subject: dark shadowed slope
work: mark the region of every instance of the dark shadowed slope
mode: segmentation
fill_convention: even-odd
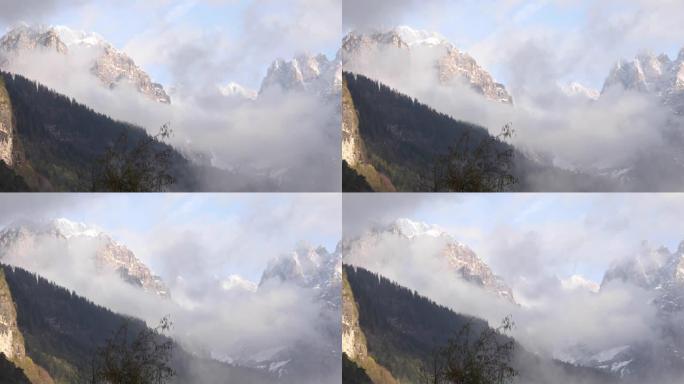
[[[381,276],[363,269],[344,265],[345,285],[351,290],[354,306],[358,311],[358,326],[364,337],[356,337],[357,342],[365,342],[367,346],[367,353],[382,367],[386,368],[394,377],[384,381],[381,375],[374,376],[373,372],[369,372],[375,383],[392,383],[394,378],[403,383],[421,383],[421,369],[428,366],[435,350],[445,345],[465,324],[469,324],[476,333],[486,329],[488,325],[485,321],[457,313],[432,301]],[[546,383],[601,384],[617,382],[615,378],[594,369],[578,367],[531,354],[517,343],[515,349],[514,366],[519,372],[518,382],[527,384]],[[343,319],[353,317],[348,314],[349,303],[345,303]],[[343,295],[343,300],[350,300],[349,295]],[[354,373],[349,368],[347,372]]]
[[[0,141],[0,153],[11,151],[11,158],[8,165],[15,175],[9,174],[6,170],[0,170],[0,186],[9,188],[26,189],[37,191],[90,191],[93,187],[93,176],[101,165],[97,162],[102,159],[107,149],[115,145],[122,137],[126,137],[125,149],[130,150],[151,137],[141,128],[127,123],[114,120],[24,77],[2,72],[0,76],[0,134],[4,132],[9,135],[9,140]],[[241,191],[270,189],[274,186],[264,178],[257,177],[249,178],[239,174],[192,163],[177,151],[161,141],[154,141],[151,152],[157,153],[165,151],[169,153],[168,173],[175,179],[168,189],[172,191],[235,190]],[[22,178],[26,186],[16,179],[15,174]]]

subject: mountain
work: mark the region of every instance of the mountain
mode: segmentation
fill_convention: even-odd
[[[25,349],[25,357],[16,353],[8,360],[23,370],[33,384],[88,382],[91,371],[92,359],[96,350],[104,345],[105,341],[124,325],[128,325],[128,332],[135,334],[146,327],[145,323],[136,319],[120,315],[80,297],[73,292],[60,287],[39,276],[19,268],[3,266],[0,272],[0,317],[12,330],[11,334],[4,333],[6,340],[18,353]],[[223,363],[198,357],[185,351],[182,346],[174,342],[170,364],[176,373],[171,383],[194,383],[220,384],[228,381],[252,384],[274,382],[275,377],[257,370]]]
[[[624,379],[627,383],[637,383],[646,381],[667,383],[674,377],[682,377],[684,370],[684,330],[680,320],[684,310],[684,241],[674,252],[664,247],[654,248],[646,246],[637,254],[616,261],[605,273],[600,287],[599,294],[608,286],[615,283],[629,284],[643,289],[653,294],[653,301],[649,303],[656,308],[657,320],[651,325],[658,336],[655,340],[636,342],[629,345],[616,341],[616,345],[604,350],[592,350],[580,344],[567,352],[569,360],[579,364],[604,370]]]
[[[278,59],[272,62],[261,84],[260,90],[260,94],[271,88],[279,87],[281,90],[290,91],[294,90],[311,92],[318,95],[332,97],[338,95],[341,89],[342,65],[339,54],[333,60],[329,60],[325,55],[321,54],[315,55],[301,54],[288,61],[282,59]]]
[[[387,383],[423,383],[422,371],[429,369],[435,352],[446,344],[450,338],[456,337],[458,331],[468,324],[476,335],[490,327],[485,321],[453,311],[387,279],[362,268],[345,265],[343,271],[343,352],[352,364],[346,363],[342,383],[351,383],[350,377],[356,380],[368,377],[374,384]],[[515,342],[514,354],[511,364],[520,374],[516,382],[532,384],[567,382],[586,384],[615,383],[615,379],[595,369],[580,367],[531,354]]]
[[[372,264],[374,260],[383,257],[376,253],[387,241],[396,242],[402,239],[411,243],[431,241],[442,249],[440,253],[432,256],[445,263],[445,267],[452,271],[455,276],[484,289],[510,302],[515,303],[512,289],[504,282],[502,278],[494,274],[489,266],[483,261],[467,246],[457,241],[454,237],[438,227],[408,219],[401,218],[385,226],[379,226],[353,239],[349,239],[344,242],[343,251],[345,262],[361,266]],[[432,255],[423,255],[427,258]]]
[[[592,89],[577,82],[571,82],[571,83],[564,85],[560,87],[563,92],[568,96],[576,98],[582,98],[590,100],[597,100],[600,96],[600,92],[594,89]]]
[[[241,359],[241,364],[268,370],[283,380],[302,380],[306,382],[320,382],[324,377],[333,378],[339,377],[341,356],[340,348],[341,266],[341,252],[339,248],[330,254],[324,247],[312,247],[302,243],[298,248],[291,252],[279,256],[271,260],[262,274],[258,289],[262,290],[277,289],[280,284],[294,284],[312,293],[319,313],[315,326],[315,331],[318,336],[317,340],[302,340],[292,345],[284,346],[257,354],[261,358],[251,361]]]
[[[343,38],[342,47],[343,66],[345,71],[353,72],[376,78],[371,72],[376,70],[378,58],[391,57],[410,67],[412,62],[410,56],[419,50],[423,56],[434,57],[433,65],[436,77],[441,84],[448,85],[458,85],[465,83],[488,99],[493,101],[511,104],[514,101],[503,85],[494,81],[491,75],[485,70],[469,55],[459,50],[442,36],[432,32],[416,30],[406,26],[401,26],[388,30],[365,33],[352,31]]]
[[[253,100],[257,98],[257,92],[249,89],[241,85],[234,82],[230,82],[224,86],[220,86],[219,90],[223,96],[236,98],[241,99]]]
[[[644,53],[637,55],[632,61],[622,60],[618,61],[609,74],[604,83],[602,93],[606,92],[615,86],[619,86],[625,89],[654,95],[658,97],[678,114],[682,114],[684,110],[684,49],[682,49],[674,60],[664,54],[657,55],[650,53]]]
[[[89,261],[93,263],[95,271],[101,273],[114,273],[120,276],[127,283],[164,298],[169,298],[171,293],[159,276],[157,276],[125,246],[113,240],[110,236],[99,230],[81,223],[73,222],[67,219],[61,218],[48,221],[38,222],[20,222],[12,224],[0,231],[0,259],[5,261],[9,259],[18,265],[37,264],[35,260],[28,260],[24,258],[42,256],[39,250],[42,245],[46,244],[55,247],[55,252],[62,252],[69,253],[69,250],[86,249],[88,260],[82,260],[82,255],[75,256],[77,262],[85,263]],[[61,257],[62,263],[69,259],[62,255],[47,255],[48,259]],[[50,260],[43,260],[44,265],[50,265]],[[73,268],[84,268],[83,264]]]
[[[124,84],[130,84],[142,94],[152,100],[163,103],[170,103],[170,98],[161,85],[153,82],[148,74],[138,67],[132,59],[122,51],[116,49],[99,35],[82,31],[76,31],[64,26],[35,26],[21,25],[7,32],[0,40],[0,66],[6,67],[22,55],[38,52],[54,52],[66,56],[87,54],[89,58],[86,68],[74,68],[74,70],[87,70],[106,87],[111,89]],[[21,75],[21,68],[18,68]]]

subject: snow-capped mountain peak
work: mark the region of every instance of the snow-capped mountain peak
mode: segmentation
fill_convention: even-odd
[[[98,46],[109,45],[103,37],[98,33],[74,30],[66,26],[60,25],[52,27],[52,28],[57,34],[62,42],[68,47],[79,45]]]
[[[423,222],[418,222],[405,218],[400,218],[390,224],[390,230],[394,232],[410,239],[415,237],[424,235],[433,237],[448,236],[448,234],[437,226],[428,224]]]
[[[136,65],[134,61],[125,53],[115,48],[102,37],[94,33],[73,30],[64,26],[30,26],[23,24],[9,31],[0,40],[0,68],[32,78],[32,74],[19,64],[15,65],[18,58],[30,53],[55,51],[65,57],[77,54],[73,52],[87,48],[91,59],[84,67],[70,68],[70,70],[88,72],[97,78],[106,87],[110,89],[126,83],[132,85],[138,92],[155,101],[163,103],[170,103],[170,98],[162,86],[152,81],[149,75]],[[52,56],[50,60],[57,60]]]
[[[561,285],[563,289],[570,291],[578,290],[596,293],[601,289],[599,284],[584,277],[580,275],[575,274],[565,279],[561,279]]]
[[[392,31],[398,35],[408,46],[419,45],[430,45],[435,46],[443,44],[446,45],[451,45],[446,38],[438,33],[424,30],[417,30],[407,26],[403,25],[395,27]]]
[[[103,233],[94,227],[90,227],[83,223],[71,221],[65,218],[57,218],[50,222],[53,227],[62,235],[66,238],[69,238],[77,236],[96,237]]]
[[[341,86],[342,64],[338,56],[331,61],[323,54],[314,55],[304,54],[299,54],[291,60],[276,59],[271,64],[262,82],[259,93],[262,93],[271,88],[279,88],[286,91],[292,90],[313,92],[315,94],[326,96],[333,96],[341,93]]]
[[[592,100],[596,100],[600,97],[600,92],[594,89],[585,86],[577,82],[570,82],[572,83],[561,85],[560,87],[563,92],[567,95],[571,97],[581,97]]]
[[[345,70],[361,74],[380,81],[384,83],[385,69],[377,65],[389,57],[397,64],[402,66],[402,70],[407,71],[407,77],[413,71],[434,70],[437,81],[442,85],[459,87],[465,84],[488,99],[494,101],[511,104],[513,99],[504,86],[496,82],[488,72],[478,65],[474,58],[458,49],[444,37],[435,32],[416,30],[406,26],[400,26],[387,30],[367,32],[352,31],[344,37],[342,44],[342,57]],[[420,56],[414,53],[427,54],[430,58],[434,57],[434,63],[426,70],[424,60],[413,60]]]
[[[433,257],[438,261],[442,263],[457,276],[515,304],[515,301],[512,290],[500,277],[493,273],[491,269],[472,249],[456,240],[453,236],[437,226],[419,222],[410,219],[400,218],[388,224],[375,227],[355,239],[346,239],[343,244],[343,251],[346,262],[373,270],[377,263],[383,263],[385,258],[383,253],[376,250],[384,250],[388,242],[398,242],[407,241],[411,243],[419,241],[432,242],[440,251],[431,255],[424,255],[424,257]],[[392,262],[396,262],[396,257],[401,257],[396,255],[391,258]]]
[[[257,288],[257,284],[242,277],[233,273],[221,282],[221,288],[227,291],[239,290],[251,292],[256,292]]]
[[[253,100],[257,98],[257,92],[253,90],[247,88],[235,82],[231,82],[223,86],[219,86],[219,90],[222,95],[228,97],[237,97],[246,99]]]
[[[78,263],[72,268],[83,268],[85,264],[90,264],[94,273],[114,273],[125,282],[151,293],[164,297],[170,297],[169,290],[159,276],[154,275],[150,269],[129,249],[95,227],[62,218],[40,221],[21,221],[13,223],[0,231],[0,260],[30,269],[35,267],[48,269],[57,260]],[[46,252],[41,251],[43,244],[69,254],[73,252],[70,257],[55,259],[53,255],[54,251]],[[32,271],[41,274],[41,269]]]

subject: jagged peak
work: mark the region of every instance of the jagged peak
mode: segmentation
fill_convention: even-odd
[[[57,25],[52,27],[51,27],[59,36],[62,41],[68,46],[76,45],[103,46],[112,46],[104,38],[104,37],[94,32],[88,32],[81,30],[75,30],[63,25]]]
[[[583,96],[589,99],[593,100],[597,100],[600,95],[600,91],[588,87],[578,82],[572,82],[565,84],[560,85],[561,90],[567,95],[572,97],[579,96]]]
[[[257,284],[236,274],[231,274],[225,279],[221,281],[221,288],[227,291],[237,290],[241,290],[251,292],[255,292],[257,289]]]
[[[425,235],[432,237],[439,237],[443,235],[447,235],[445,231],[435,225],[431,225],[424,222],[413,221],[413,220],[406,218],[399,218],[390,224],[389,230],[408,238],[412,238]]]
[[[436,32],[425,30],[419,30],[405,25],[401,25],[393,28],[391,31],[401,37],[404,42],[410,46],[417,45],[451,45],[444,36]]]
[[[247,99],[253,100],[257,98],[257,91],[250,89],[239,84],[235,82],[229,82],[228,84],[224,85],[218,87],[220,93],[224,96],[238,96]]]

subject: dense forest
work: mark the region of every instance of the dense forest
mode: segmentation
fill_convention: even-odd
[[[101,170],[103,160],[109,149],[119,151],[119,158],[125,155],[136,156],[141,143],[150,143],[147,154],[151,158],[160,153],[168,154],[167,171],[174,180],[167,189],[171,191],[221,190],[260,190],[272,187],[271,182],[257,177],[248,178],[235,172],[230,172],[209,166],[193,164],[177,151],[163,141],[151,137],[144,129],[124,122],[116,121],[46,87],[21,76],[0,72],[0,87],[4,83],[10,98],[15,129],[15,174],[0,168],[0,187],[46,191],[89,191],[97,188],[94,178]],[[23,182],[16,179],[16,173],[23,178]],[[159,122],[160,128],[166,122]]]
[[[3,266],[5,276],[16,305],[18,326],[24,337],[27,354],[39,365],[46,369],[56,383],[88,383],[94,354],[125,323],[132,336],[147,327],[142,321],[115,313],[83,298],[72,292],[34,274],[19,268]],[[229,382],[253,384],[274,381],[273,377],[262,371],[230,365],[192,355],[176,344],[173,349],[171,364],[176,374],[171,382],[180,383],[201,382],[211,384],[217,384]]]
[[[4,353],[0,353],[0,383],[7,384],[31,384],[30,380],[27,378],[22,369],[19,368],[7,359]]]
[[[342,372],[345,384],[372,384],[372,381],[363,368],[359,367],[356,363],[350,360],[346,354],[343,354],[342,368],[343,368]]]
[[[345,72],[343,76],[358,117],[358,129],[366,151],[366,161],[382,174],[389,178],[398,191],[428,191],[455,190],[445,187],[439,171],[445,161],[463,160],[480,168],[503,168],[504,176],[510,176],[512,182],[503,190],[518,191],[605,191],[613,188],[607,181],[599,177],[557,168],[550,164],[533,161],[506,141],[507,137],[491,135],[485,128],[455,119],[385,85],[362,75]],[[502,120],[502,127],[495,127],[497,132],[511,126]],[[497,164],[502,157],[503,163]]]
[[[365,177],[361,175],[355,170],[349,166],[345,159],[343,160],[342,179],[342,187],[345,192],[373,192],[372,187],[368,183]]]
[[[480,332],[490,327],[485,321],[455,312],[428,299],[377,274],[361,268],[345,265],[344,270],[359,310],[359,324],[366,337],[368,351],[379,364],[390,370],[393,376],[401,382],[412,383],[421,383],[421,371],[428,368],[435,352],[441,348],[467,324],[476,332]],[[530,353],[517,344],[514,363],[520,374],[519,381],[525,383],[548,383],[563,382],[564,377],[583,384],[599,384],[619,382],[615,378],[593,369],[579,367],[545,358]],[[359,373],[348,366],[347,371],[356,377],[360,377]]]

